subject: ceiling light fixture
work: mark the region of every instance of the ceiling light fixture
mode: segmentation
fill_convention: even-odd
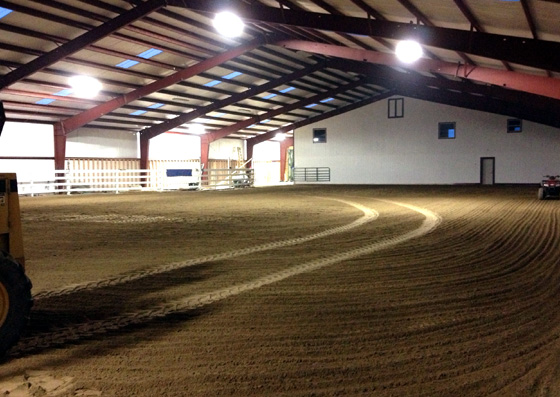
[[[231,12],[227,11],[222,11],[224,12],[217,13],[213,21],[213,25],[218,32],[224,36],[231,38],[238,37],[243,33],[244,27],[244,23],[238,16]]]
[[[92,98],[96,96],[102,88],[102,84],[96,79],[92,77],[83,75],[74,76],[69,79],[69,83],[73,90],[73,94],[79,97],[84,98]]]
[[[188,125],[189,132],[192,134],[198,135],[202,135],[205,134],[205,126],[202,124],[196,123],[192,123]]]
[[[396,47],[396,55],[398,59],[405,63],[411,63],[417,61],[423,54],[422,48],[418,42],[411,40],[405,40],[399,42]]]

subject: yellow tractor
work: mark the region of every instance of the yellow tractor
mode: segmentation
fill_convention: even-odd
[[[18,192],[16,173],[0,173],[0,358],[4,355],[8,349],[16,343],[20,336],[24,327],[29,319],[29,315],[32,304],[31,289],[31,283],[25,273],[24,268],[25,264]],[[0,134],[1,134],[5,118],[3,108],[0,101]]]

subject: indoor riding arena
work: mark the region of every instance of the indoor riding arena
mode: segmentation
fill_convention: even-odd
[[[560,392],[560,311],[557,300],[560,287],[560,206],[556,200],[538,200],[533,186],[334,186],[296,185],[292,186],[210,191],[190,191],[60,195],[20,198],[28,274],[33,281],[34,306],[29,327],[0,368],[2,391],[11,396],[336,396],[357,395],[388,396],[557,396]]]

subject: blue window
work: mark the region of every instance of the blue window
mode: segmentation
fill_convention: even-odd
[[[438,138],[441,139],[454,139],[456,136],[456,123],[454,122],[440,122],[438,125]]]

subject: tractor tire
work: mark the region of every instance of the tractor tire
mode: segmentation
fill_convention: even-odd
[[[9,349],[18,341],[24,327],[28,323],[31,308],[33,303],[31,295],[31,290],[32,284],[26,275],[22,266],[18,263],[9,255],[0,251],[0,358],[4,356]]]
[[[543,189],[542,187],[538,189],[538,199],[540,200],[544,200],[545,198],[545,194],[544,187]]]

